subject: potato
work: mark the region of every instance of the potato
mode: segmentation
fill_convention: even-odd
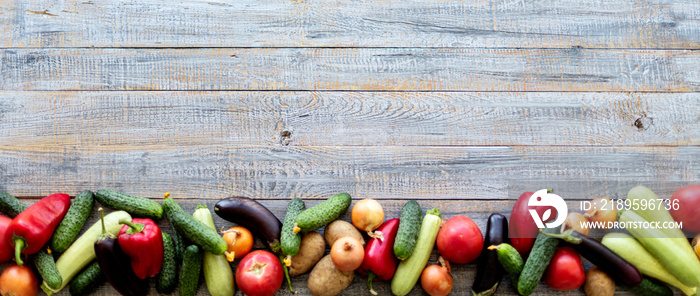
[[[596,267],[591,267],[586,273],[586,278],[584,286],[584,290],[587,296],[613,296],[615,293],[615,283],[607,274]]]
[[[336,220],[331,223],[327,225],[324,231],[324,235],[326,242],[328,246],[332,246],[335,241],[340,238],[346,236],[350,236],[355,238],[360,241],[363,246],[366,244],[362,235],[359,231],[353,224],[346,221],[340,220]]]
[[[337,269],[333,263],[330,255],[326,255],[316,265],[311,272],[308,279],[308,287],[313,296],[331,296],[339,294],[351,284],[354,278],[354,271],[344,272]]]
[[[324,238],[320,233],[313,231],[303,235],[298,253],[291,258],[291,265],[289,268],[289,274],[291,277],[308,272],[324,255],[326,248]]]

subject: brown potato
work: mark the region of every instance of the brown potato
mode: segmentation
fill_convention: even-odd
[[[362,235],[359,231],[353,224],[346,221],[340,220],[336,220],[331,223],[327,225],[324,231],[324,235],[326,242],[328,246],[332,246],[335,241],[340,238],[346,236],[350,236],[355,238],[360,241],[363,246],[366,244]]]
[[[320,233],[313,231],[303,235],[298,253],[291,258],[291,265],[289,268],[289,275],[292,277],[308,272],[324,255],[326,248],[324,238]]]
[[[586,273],[586,278],[584,286],[584,290],[587,296],[613,296],[615,293],[615,283],[607,274],[596,267],[591,267]]]
[[[308,279],[308,287],[313,296],[331,296],[339,294],[351,284],[354,278],[354,271],[344,272],[337,269],[333,263],[330,255],[327,255],[321,259],[311,272]]]

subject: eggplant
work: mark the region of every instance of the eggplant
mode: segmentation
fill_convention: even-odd
[[[477,261],[477,269],[475,281],[472,287],[472,295],[485,296],[493,295],[496,291],[500,281],[506,273],[504,269],[498,260],[497,254],[497,250],[488,250],[488,246],[499,245],[502,243],[508,243],[508,223],[507,218],[503,215],[498,213],[494,213],[489,216],[483,249]]]
[[[214,210],[217,215],[226,220],[242,226],[261,236],[270,249],[275,253],[280,253],[281,251],[279,239],[281,234],[282,223],[277,217],[264,206],[251,198],[239,196],[235,196],[220,200],[216,203]]]

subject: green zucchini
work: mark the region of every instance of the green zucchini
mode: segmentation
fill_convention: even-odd
[[[517,283],[524,266],[523,260],[521,256],[516,249],[509,244],[505,243],[502,243],[497,246],[491,246],[487,248],[490,250],[497,250],[497,257],[499,261],[506,271],[510,277],[512,284],[517,288]]]
[[[623,286],[623,288],[629,291],[638,296],[673,296],[673,291],[669,287],[663,284],[653,282],[646,278],[643,278],[641,283],[637,286],[632,288]]]
[[[341,193],[333,196],[321,203],[311,208],[309,208],[299,213],[295,220],[294,232],[298,232],[300,231],[307,232],[315,230],[328,224],[335,220],[347,210],[351,203],[351,196],[346,193]]]
[[[393,248],[394,253],[399,260],[404,260],[410,257],[414,250],[421,226],[422,211],[418,203],[414,200],[409,200],[402,209],[400,216],[400,222],[397,234]]]
[[[660,201],[657,195],[652,191],[646,187],[642,186],[636,186],[629,191],[627,197],[630,201],[632,205],[639,205],[639,207],[632,207],[638,210],[632,210],[647,221],[656,221],[661,222],[676,223],[669,211],[665,209],[665,204],[658,202]],[[674,238],[680,241],[685,241],[686,237],[680,228],[664,228],[660,230],[667,235],[663,237]]]
[[[521,295],[526,296],[531,294],[537,286],[547,268],[555,253],[560,240],[557,238],[551,237],[540,233],[537,237],[531,252],[525,264],[518,280],[517,290]],[[546,233],[555,234],[559,232],[560,228],[556,227],[554,228],[545,228],[544,232]]]
[[[173,292],[177,286],[178,264],[176,260],[174,243],[172,238],[168,233],[162,232],[164,251],[164,255],[163,264],[160,272],[156,278],[156,291],[161,294],[169,294]]]
[[[47,286],[53,289],[56,289],[60,287],[63,281],[61,275],[56,266],[53,255],[49,254],[46,247],[44,247],[38,252],[34,254],[33,259],[34,264],[41,276],[44,281],[46,282]]]
[[[114,209],[127,211],[135,216],[141,217],[145,217],[157,220],[161,219],[163,214],[163,209],[160,204],[150,199],[131,195],[112,190],[104,189],[96,192],[95,194],[95,198],[98,202],[106,207]]]
[[[13,196],[9,194],[4,192],[0,192],[0,211],[8,215],[9,217],[14,218],[27,208],[28,206],[18,199]]]
[[[289,203],[287,207],[282,228],[280,241],[283,254],[287,256],[284,260],[285,266],[290,266],[291,264],[290,258],[299,252],[301,241],[301,234],[293,232],[295,220],[299,213],[305,210],[305,204],[303,200],[298,198],[293,198]]]
[[[423,219],[420,231],[413,254],[407,259],[399,263],[391,283],[391,290],[394,295],[401,296],[408,294],[413,289],[428,261],[435,244],[436,238],[442,222],[439,209],[432,209],[428,211]]]
[[[102,234],[102,226],[101,221],[97,221],[78,238],[59,258],[56,262],[56,266],[61,276],[63,281],[60,287],[56,289],[50,288],[45,280],[40,287],[49,295],[56,293],[63,289],[73,278],[77,274],[87,265],[95,259],[94,243],[98,235]],[[116,236],[122,227],[119,223],[120,219],[132,220],[131,216],[126,211],[117,211],[109,214],[104,217],[104,222],[107,232]]]
[[[64,252],[77,237],[93,209],[94,202],[93,193],[88,190],[79,193],[74,199],[69,209],[61,222],[56,228],[49,244],[53,252],[60,253]]]
[[[199,280],[202,268],[203,254],[204,253],[200,247],[193,244],[184,249],[183,256],[183,264],[180,271],[179,282],[179,296],[194,296],[198,290],[199,284]]]
[[[203,272],[208,291],[213,296],[232,296],[235,292],[234,275],[225,255],[216,255],[209,252],[205,252],[203,262]],[[199,204],[193,214],[193,217],[206,225],[213,230],[216,229],[211,212],[205,205]]]
[[[83,296],[91,294],[94,291],[101,285],[107,281],[101,270],[98,263],[95,261],[86,268],[71,281],[69,291],[72,296]]]
[[[184,212],[177,202],[167,194],[163,202],[166,215],[170,221],[174,229],[177,231],[190,241],[199,245],[206,251],[216,255],[221,255],[227,250],[228,246],[224,239],[217,232],[217,231],[209,227],[192,216]]]

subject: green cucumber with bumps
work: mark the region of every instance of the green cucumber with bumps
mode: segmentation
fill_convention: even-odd
[[[548,236],[539,232],[531,252],[525,264],[518,280],[517,289],[520,295],[526,296],[531,294],[537,286],[553,257],[557,249],[560,240],[557,238]],[[546,228],[543,233],[555,234],[559,233],[560,228],[556,227],[552,228]]]
[[[0,192],[0,211],[8,215],[9,217],[14,218],[27,208],[28,206],[21,201],[15,197],[9,194],[4,192]]]
[[[179,282],[179,296],[194,296],[198,289],[200,276],[202,269],[202,264],[204,252],[202,250],[199,246],[193,244],[189,246],[184,250],[183,257],[183,264],[180,271]]]
[[[163,214],[163,209],[160,204],[150,199],[131,195],[112,190],[104,189],[96,192],[95,194],[95,198],[98,202],[106,207],[119,210],[123,210],[138,217],[145,217],[157,220],[161,219]]]
[[[101,270],[98,263],[95,261],[86,268],[74,278],[71,282],[69,291],[72,296],[85,296],[90,294],[96,290],[99,286],[106,282],[106,279]]]
[[[164,255],[163,264],[160,272],[156,278],[156,292],[163,294],[169,294],[173,292],[177,286],[178,276],[178,264],[176,260],[175,247],[173,240],[168,233],[162,232],[164,251]]]
[[[293,198],[288,204],[282,228],[280,241],[283,254],[287,256],[284,261],[285,265],[290,266],[291,262],[289,260],[291,257],[296,255],[299,251],[301,240],[301,234],[293,232],[295,220],[298,215],[305,210],[305,204],[303,200],[298,198]]]
[[[204,250],[216,255],[220,255],[227,251],[228,246],[225,240],[214,230],[185,212],[173,198],[167,194],[163,202],[163,206],[166,216],[170,221],[174,229],[177,231],[190,241],[197,244],[203,248]]]
[[[663,284],[652,281],[644,277],[641,282],[638,286],[632,288],[624,286],[622,288],[629,291],[634,294],[638,296],[670,296],[674,295],[673,291],[667,286]]]
[[[94,201],[94,196],[93,192],[87,190],[79,193],[74,199],[69,209],[60,224],[57,226],[49,244],[53,252],[62,253],[70,246],[77,237],[93,209]]]
[[[61,275],[56,266],[54,258],[51,254],[49,254],[46,247],[44,247],[38,252],[33,256],[33,260],[34,264],[47,286],[53,289],[58,289],[62,284],[63,280]]]
[[[328,224],[335,220],[346,211],[350,205],[352,200],[350,195],[346,193],[341,193],[333,196],[321,203],[311,208],[309,208],[303,211],[296,217],[294,231],[296,233],[300,231],[307,232],[315,230]]]
[[[405,260],[409,258],[413,252],[420,232],[422,216],[422,211],[419,204],[414,200],[409,200],[401,210],[399,226],[393,249],[395,256],[401,260]]]
[[[517,290],[517,283],[524,266],[524,262],[521,256],[516,249],[509,244],[505,243],[502,243],[496,246],[489,246],[488,249],[491,250],[496,250],[498,260],[503,267],[509,275],[512,283]]]

